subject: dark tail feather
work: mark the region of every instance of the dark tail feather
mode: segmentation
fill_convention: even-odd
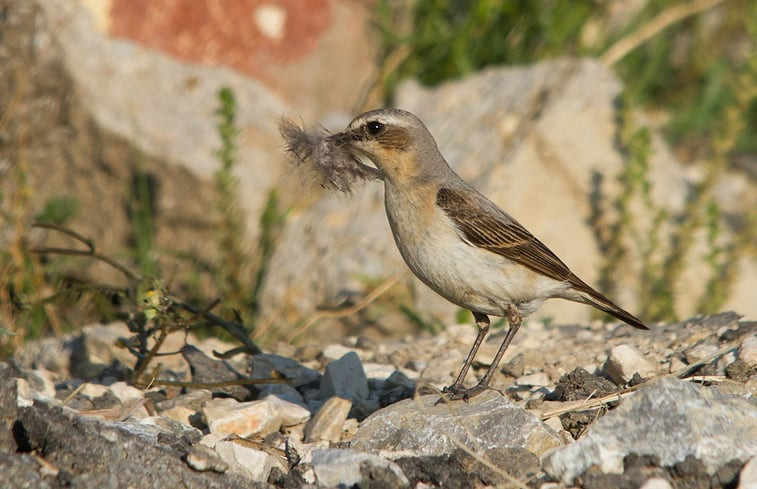
[[[577,282],[573,284],[574,288],[579,292],[584,302],[636,328],[647,330],[650,328],[640,320],[630,313],[621,308],[608,298],[599,292],[595,290],[576,277]]]
[[[590,304],[608,314],[636,328],[647,330],[650,328],[640,320],[628,312],[619,307],[605,298],[603,299],[611,305],[606,304],[603,302],[592,300]]]

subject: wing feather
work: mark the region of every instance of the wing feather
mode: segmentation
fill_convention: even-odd
[[[493,252],[551,278],[569,283],[573,289],[583,294],[581,300],[637,328],[649,329],[643,322],[617,305],[577,277],[555,254],[514,219],[484,197],[474,191],[446,188],[442,187],[437,194],[436,203],[452,221],[459,231],[462,239],[474,246]]]
[[[499,209],[495,205],[476,194],[443,187],[437,193],[436,203],[453,222],[467,242],[500,255],[537,272],[557,280],[570,280],[574,276],[567,266],[548,248],[513,218]]]

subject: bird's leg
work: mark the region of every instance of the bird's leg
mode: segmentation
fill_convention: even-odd
[[[515,307],[511,305],[508,309],[508,317],[509,329],[497,353],[491,363],[486,373],[477,386],[471,389],[471,391],[476,390],[476,392],[471,394],[471,396],[477,394],[486,390],[491,379],[496,371],[503,356],[509,345],[522,324],[522,317]]]
[[[469,389],[460,389],[454,392],[450,395],[450,399],[462,399],[467,400],[483,392],[489,388],[489,384],[506,350],[520,327],[522,322],[522,317],[515,307],[511,305],[508,309],[508,316],[509,329],[497,353],[491,363],[485,375],[477,385]]]
[[[464,379],[482,342],[489,330],[490,325],[490,321],[487,315],[481,313],[473,312],[474,317],[478,331],[477,336],[460,372],[455,381],[451,386],[444,388],[444,392],[451,394],[450,398],[455,399],[462,398],[455,395],[464,391],[463,386]]]

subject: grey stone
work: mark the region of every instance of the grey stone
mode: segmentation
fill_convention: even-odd
[[[267,480],[271,472],[274,467],[285,468],[273,456],[261,450],[258,450],[247,445],[244,440],[238,439],[233,440],[222,440],[217,442],[214,447],[216,452],[223,461],[228,464],[229,470],[244,474],[253,480],[263,482]]]
[[[287,357],[273,354],[259,354],[253,356],[251,368],[251,378],[256,380],[261,379],[270,379],[276,376],[277,372],[282,375],[287,379],[291,379],[290,385],[297,388],[311,384],[315,384],[319,382],[321,377],[320,373],[314,370],[304,366],[295,360]]]
[[[440,388],[451,384],[455,379],[462,365],[465,358],[465,353],[463,349],[470,348],[470,346],[463,346],[461,350],[457,348],[451,349],[440,347],[440,351],[444,351],[444,355],[436,355],[430,358],[419,379],[419,383],[430,383],[435,385]],[[467,344],[472,345],[472,340]]]
[[[370,474],[373,470],[380,470],[385,478],[388,474],[392,480],[388,487],[408,487],[409,482],[400,468],[394,463],[378,456],[349,449],[326,449],[324,450],[315,450],[312,455],[312,463],[319,486],[326,487],[344,486],[349,487],[362,483],[366,473]]]
[[[657,365],[635,347],[627,344],[621,344],[611,349],[603,368],[604,372],[615,382],[621,386],[629,382],[636,372],[643,378],[648,378],[656,374],[658,369]]]
[[[369,394],[367,377],[366,376],[359,358],[355,352],[348,352],[338,360],[330,362],[326,368],[324,375],[321,381],[319,398],[323,400],[336,396],[353,400],[366,400]]]
[[[399,370],[395,370],[384,382],[384,388],[390,388],[401,387],[409,389],[415,389],[415,381],[409,378],[406,374]]]
[[[185,407],[193,411],[199,411],[204,403],[212,399],[212,392],[205,389],[192,389],[183,394],[177,396],[171,399],[168,399],[158,402],[155,406],[158,411],[163,411],[177,407]]]
[[[193,383],[212,384],[233,381],[242,379],[243,377],[229,362],[212,358],[208,356],[196,347],[188,344],[181,349],[181,353],[183,357],[189,365]],[[246,401],[252,398],[251,386],[237,385],[231,385],[222,387],[207,387],[214,392],[222,394],[234,398],[239,401]]]
[[[116,398],[122,403],[144,398],[144,393],[143,391],[124,382],[116,382],[107,387],[108,389],[113,395]]]
[[[25,368],[42,368],[64,379],[70,377],[70,362],[73,351],[78,346],[75,338],[71,337],[62,340],[61,338],[53,337],[49,338],[43,338],[33,341],[24,343],[14,354],[14,359],[19,366]]]
[[[57,476],[60,472],[53,467],[46,467],[42,465],[36,456],[28,453],[7,455],[0,456],[0,472],[3,478],[3,485],[4,489],[59,489],[62,487],[61,480]]]
[[[72,345],[70,361],[70,375],[84,379],[100,379],[106,369],[111,370],[113,366],[120,369],[120,381],[129,375],[128,369],[133,368],[137,358],[126,349],[118,346],[119,339],[130,338],[133,334],[124,322],[115,322],[107,324],[95,324],[84,327],[79,333],[60,340],[64,343]],[[187,336],[184,331],[175,331],[167,336],[163,343],[163,351],[177,351],[187,342],[196,343],[194,334]],[[187,371],[187,362],[178,354],[161,357],[163,377],[175,372]]]
[[[246,478],[231,474],[220,474],[212,471],[198,472],[189,467],[184,460],[192,445],[190,440],[153,427],[120,422],[110,422],[79,416],[72,411],[35,400],[34,405],[19,409],[14,428],[17,438],[22,444],[9,453],[1,446],[0,460],[18,459],[27,456],[23,452],[33,451],[43,456],[45,461],[65,475],[66,485],[72,487],[118,488],[123,487],[180,487],[190,489],[220,489],[264,487]],[[18,487],[46,487],[31,480],[25,485],[17,479]],[[6,392],[1,390],[0,398],[6,398]],[[5,462],[0,462],[1,469]]]
[[[71,374],[82,379],[96,379],[102,371],[114,362],[118,362],[130,368],[134,366],[136,358],[125,349],[116,347],[119,338],[131,336],[128,329],[124,323],[116,323],[109,325],[100,324],[88,326],[82,330],[75,342],[76,346],[71,355]]]
[[[273,396],[286,401],[303,406],[307,406],[304,399],[300,392],[290,385],[286,384],[269,384],[263,386],[260,388],[258,397],[262,399],[268,396]]]
[[[197,429],[186,424],[167,417],[159,416],[152,416],[139,419],[138,424],[141,427],[154,427],[159,436],[163,436],[167,433],[178,439],[186,439],[194,444],[202,438],[202,433]]]
[[[540,472],[539,457],[522,448],[502,447],[482,453],[457,449],[448,455],[416,457],[412,456],[399,458],[394,460],[415,487],[486,488],[532,487],[531,483]]]
[[[738,358],[747,364],[750,368],[757,368],[757,334],[746,336],[740,343],[738,351]]]
[[[694,456],[699,459],[708,473],[713,474],[721,466],[734,459],[745,461],[757,453],[757,407],[744,400],[724,395],[715,390],[672,378],[664,378],[640,390],[593,424],[586,435],[574,444],[553,450],[542,458],[544,471],[568,484],[594,464],[598,466],[603,473],[623,473],[623,458],[629,454],[656,456],[661,466],[671,466]]]
[[[432,456],[448,454],[462,445],[480,453],[503,447],[521,447],[537,455],[562,444],[559,435],[545,425],[532,414],[519,407],[511,400],[494,391],[488,391],[466,402],[438,403],[439,395],[429,395],[401,401],[376,412],[364,420],[351,441],[351,448],[382,454],[391,453],[419,456]]]
[[[718,351],[717,345],[704,343],[702,343],[694,346],[686,351],[685,354],[686,362],[689,364],[693,364],[703,360]]]
[[[393,365],[389,365],[376,363],[364,363],[363,366],[367,378],[373,381],[377,381],[377,384],[383,383],[386,380],[397,371]]]
[[[532,387],[542,387],[549,386],[551,382],[548,375],[543,372],[538,372],[530,374],[519,376],[515,381],[515,384],[519,386]]]

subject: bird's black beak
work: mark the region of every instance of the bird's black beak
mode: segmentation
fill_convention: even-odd
[[[350,156],[353,162],[366,174],[371,176],[376,179],[383,179],[383,174],[379,169],[374,166],[370,166],[363,163],[364,158],[371,161],[370,157],[351,144],[357,139],[354,132],[348,129],[342,132],[334,134],[328,137],[327,141],[335,147],[339,148],[347,152]]]
[[[352,139],[352,132],[348,130],[342,132],[334,134],[328,137],[327,140],[333,144],[337,147],[349,146]]]

